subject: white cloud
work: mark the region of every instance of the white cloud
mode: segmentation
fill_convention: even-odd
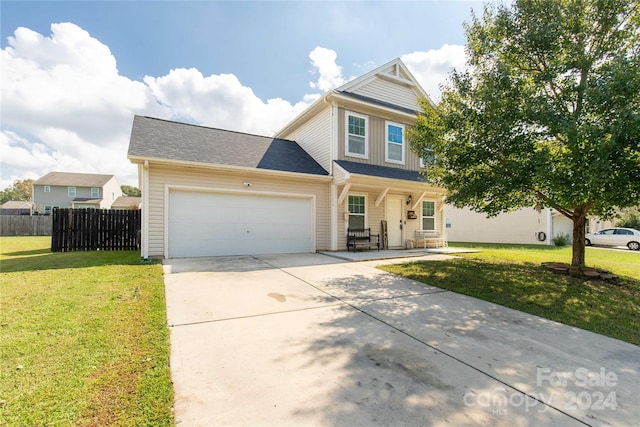
[[[309,54],[313,66],[316,68],[319,75],[317,82],[310,82],[310,87],[325,92],[336,87],[343,85],[346,81],[343,77],[342,72],[342,68],[336,64],[337,54],[334,50],[329,49],[318,46]]]
[[[461,71],[466,68],[466,60],[465,47],[458,45],[451,45],[445,44],[440,49],[425,51],[419,51],[404,55],[401,58],[424,89],[433,101],[437,102],[440,98],[441,91],[439,86],[447,83],[448,76],[453,68]]]
[[[242,85],[234,74],[226,74],[203,76],[201,72],[194,68],[188,69],[172,69],[167,75],[159,77],[146,76],[144,80],[157,100],[171,109],[176,119],[188,120],[207,126],[266,135],[271,135],[308,105],[304,100],[294,105],[279,98],[270,99],[264,102],[256,96],[251,88]]]

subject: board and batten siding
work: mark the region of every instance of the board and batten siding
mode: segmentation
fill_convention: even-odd
[[[320,112],[302,126],[291,133],[281,136],[284,138],[295,141],[327,171],[331,171],[331,149],[332,127],[332,107],[327,103],[327,107]]]
[[[417,111],[422,110],[418,103],[418,98],[415,92],[410,87],[387,80],[382,78],[378,78],[363,86],[356,89],[353,92],[359,95],[365,96],[370,98],[377,99],[402,107]]]
[[[212,169],[205,169],[167,166],[151,164],[149,168],[149,256],[163,256],[165,252],[165,204],[169,202],[165,197],[165,189],[167,185],[211,190],[220,189],[236,191],[240,194],[249,191],[253,194],[262,192],[267,193],[275,193],[309,195],[315,195],[315,204],[316,250],[327,250],[330,246],[330,181],[307,179],[300,179],[285,177],[273,177],[257,172],[248,171],[244,172],[219,172]],[[253,184],[248,188],[242,184],[248,180]],[[206,216],[206,212],[194,212],[194,215],[202,214]]]
[[[405,140],[405,164],[392,163],[385,161],[385,146],[386,142],[385,129],[385,125],[386,119],[380,117],[364,114],[368,119],[368,159],[353,157],[346,155],[345,147],[346,131],[346,111],[351,111],[340,108],[338,120],[338,159],[361,163],[371,164],[397,168],[408,170],[420,170],[419,157],[410,150],[408,141]],[[409,123],[402,123],[391,120],[392,122],[402,124],[409,128]],[[358,114],[362,114],[355,111],[353,111]]]

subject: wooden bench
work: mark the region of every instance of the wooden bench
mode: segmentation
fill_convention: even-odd
[[[442,247],[446,247],[447,243],[444,237],[440,235],[439,231],[429,230],[416,230],[415,235],[415,243],[416,247],[421,247],[425,248],[432,247],[437,248]]]
[[[371,234],[370,228],[362,229],[353,229],[349,228],[347,232],[347,250],[352,247],[354,252],[356,252],[357,248],[366,248],[370,249],[373,247],[377,247],[378,251],[380,250],[380,234]]]

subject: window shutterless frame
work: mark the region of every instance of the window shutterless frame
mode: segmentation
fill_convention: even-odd
[[[368,135],[369,131],[368,126],[368,116],[363,115],[348,111],[345,111],[345,156],[349,156],[366,159],[368,158]]]

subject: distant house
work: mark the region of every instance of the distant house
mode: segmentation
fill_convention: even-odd
[[[0,215],[31,215],[33,211],[33,203],[29,201],[6,201],[0,208]]]
[[[459,209],[447,204],[445,210],[447,236],[450,241],[457,242],[531,244],[553,244],[553,238],[561,234],[568,235],[571,240],[573,229],[572,221],[553,209],[548,208],[538,211],[533,208],[520,209],[509,213],[503,213],[488,219],[484,213],[475,212],[467,208]],[[586,226],[586,232],[595,232],[613,226],[613,222],[594,217],[589,217]]]
[[[123,196],[119,196],[113,203],[111,207],[113,209],[127,210],[134,209],[139,209],[141,204],[142,199],[141,197]]]
[[[118,197],[122,197],[122,192],[115,175],[59,172],[51,172],[33,182],[33,200],[36,211],[41,214],[50,214],[53,208],[96,208],[109,209]]]

